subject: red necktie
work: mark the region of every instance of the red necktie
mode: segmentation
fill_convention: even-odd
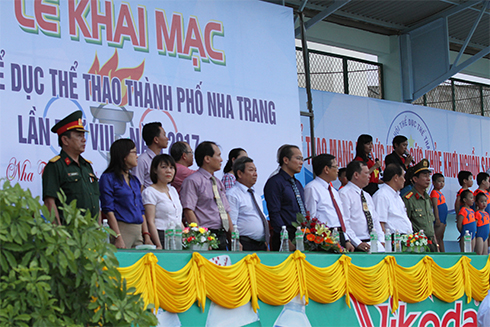
[[[343,232],[345,233],[346,231],[345,225],[343,219],[342,214],[338,205],[336,201],[330,185],[329,185],[328,189],[334,206],[338,216],[341,226]]]

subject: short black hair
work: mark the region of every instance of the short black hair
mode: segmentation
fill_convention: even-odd
[[[485,193],[481,192],[477,193],[477,194],[475,198],[475,202],[478,202],[479,200],[479,198],[484,197],[488,199]],[[475,208],[476,210],[476,205]]]
[[[434,175],[433,173],[432,180],[434,182],[436,182],[438,178],[444,178],[444,175],[440,173],[435,173]]]
[[[469,177],[472,176],[472,172],[463,170],[458,173],[458,181],[461,187],[464,183],[464,180],[469,180]]]
[[[202,167],[205,156],[210,156],[210,157],[214,156],[214,152],[213,145],[217,146],[218,145],[214,142],[210,141],[204,141],[199,144],[195,151],[195,156],[196,164],[200,167]]]
[[[346,168],[344,167],[345,168],[340,168],[338,172],[338,175],[339,177],[346,173]]]
[[[320,154],[315,157],[312,160],[312,162],[313,170],[316,176],[321,175],[322,171],[323,171],[325,166],[327,166],[331,168],[332,163],[335,158],[336,157],[330,154]]]
[[[400,165],[396,163],[390,163],[385,169],[383,175],[383,180],[384,182],[388,182],[391,181],[394,176],[402,176],[404,171]]]
[[[404,142],[407,141],[407,137],[406,137],[402,135],[398,135],[393,138],[392,143],[393,147],[396,147],[394,146],[399,145]]]
[[[155,185],[158,181],[158,176],[156,172],[156,171],[162,162],[173,167],[174,167],[174,175],[171,181],[169,182],[173,182],[174,179],[177,172],[177,168],[174,160],[170,155],[166,154],[160,154],[156,156],[155,156],[152,161],[150,171],[150,178],[151,180]]]
[[[463,205],[464,205],[464,198],[465,200],[468,196],[473,194],[473,192],[472,191],[467,189],[467,190],[462,191],[460,195],[460,204]]]
[[[299,149],[299,147],[295,145],[286,144],[282,146],[281,145],[278,155],[278,162],[281,167],[284,163],[283,158],[286,157],[290,160],[293,154],[293,153],[292,149],[294,148]]]
[[[253,160],[250,158],[245,156],[236,159],[233,164],[233,172],[237,179],[238,177],[237,171],[245,172],[246,163],[253,163]]]
[[[71,133],[74,131],[72,131],[70,130],[66,131],[60,135],[58,137],[58,143],[61,148],[63,145],[62,141],[62,137],[65,136],[69,138],[71,138]]]
[[[170,154],[175,161],[176,162],[177,162],[181,159],[183,154],[186,153],[188,145],[186,142],[182,141],[178,141],[173,144],[170,149]]]
[[[163,125],[159,122],[150,122],[152,123],[148,123],[143,126],[142,134],[142,138],[144,139],[146,145],[149,146],[154,143],[154,138],[159,136],[160,134],[160,128]]]
[[[480,185],[483,181],[487,180],[490,176],[488,173],[484,172],[480,172],[477,176],[477,184]]]
[[[362,171],[362,167],[368,165],[364,162],[355,160],[349,163],[346,168],[346,177],[350,182],[355,172],[361,173]]]

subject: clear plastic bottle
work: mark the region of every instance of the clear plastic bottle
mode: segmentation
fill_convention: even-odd
[[[175,250],[175,240],[174,236],[175,231],[172,224],[171,230],[170,228],[168,231],[169,231],[169,238],[168,243],[169,241],[169,246],[168,250]]]
[[[392,248],[391,233],[390,229],[387,228],[385,231],[385,252],[389,253],[392,252]]]
[[[398,231],[399,230],[395,230],[395,250],[394,252],[400,253],[402,252],[401,243],[401,237]]]
[[[289,245],[289,237],[288,232],[286,228],[286,226],[282,226],[281,234],[280,235],[281,243],[280,247],[279,252],[290,252]]]
[[[472,252],[471,241],[472,241],[472,237],[468,230],[466,230],[464,236],[464,251],[465,253],[469,253]]]
[[[239,237],[240,239],[238,228],[236,228],[235,231],[235,247],[234,251],[240,251],[240,244]]]
[[[304,245],[303,232],[302,232],[300,227],[298,226],[295,233],[296,249],[297,250],[301,252],[304,252]]]
[[[378,252],[378,236],[376,232],[376,231],[372,230],[370,236],[370,244],[371,242],[370,249],[370,253],[374,253]]]
[[[163,245],[164,250],[170,250],[170,238],[171,228],[169,225],[168,227],[165,231],[164,246]]]
[[[334,242],[339,243],[339,235],[338,228],[335,228],[332,230],[331,237]]]
[[[103,219],[102,225],[104,228],[105,230],[105,228],[110,229],[110,227],[108,223],[108,220],[107,219]],[[106,231],[107,236],[106,237],[106,243],[110,243],[110,234]]]
[[[232,241],[231,247],[231,251],[238,251],[239,246],[238,245],[237,231],[235,229],[232,233],[231,238],[231,243]]]
[[[174,235],[174,246],[175,246],[174,250],[182,250],[182,230],[180,226],[176,226],[176,227]]]

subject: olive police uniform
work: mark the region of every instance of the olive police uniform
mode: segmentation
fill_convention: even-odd
[[[433,243],[429,245],[431,252],[437,252],[437,247],[434,242],[435,241],[434,234],[435,236],[434,225],[435,217],[433,213],[431,202],[428,194],[425,190],[422,195],[413,187],[412,190],[402,197],[407,211],[407,214],[412,224],[412,228],[414,232],[424,231],[424,233]],[[414,171],[414,175],[419,172],[425,170],[430,172],[428,160],[424,159],[413,167]]]
[[[60,155],[56,156],[49,161],[45,167],[42,175],[43,191],[43,199],[50,197],[54,198],[57,208],[61,205],[57,194],[62,189],[67,198],[67,204],[76,199],[77,203],[77,208],[89,210],[94,218],[99,214],[99,186],[98,179],[94,173],[91,162],[80,156],[77,164],[65,151],[61,150]],[[51,131],[60,135],[68,131],[80,131],[87,132],[83,127],[81,119],[82,115],[82,111],[76,111],[68,116],[53,127]],[[60,221],[63,225],[63,212],[59,210]]]

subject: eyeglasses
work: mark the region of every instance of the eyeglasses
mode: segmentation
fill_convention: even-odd
[[[339,167],[337,166],[331,166],[328,168],[333,169],[339,169]]]
[[[191,151],[183,151],[188,154],[193,154],[193,153],[192,149]]]
[[[298,156],[294,157],[294,158],[300,161],[304,161],[304,158],[300,156]]]

